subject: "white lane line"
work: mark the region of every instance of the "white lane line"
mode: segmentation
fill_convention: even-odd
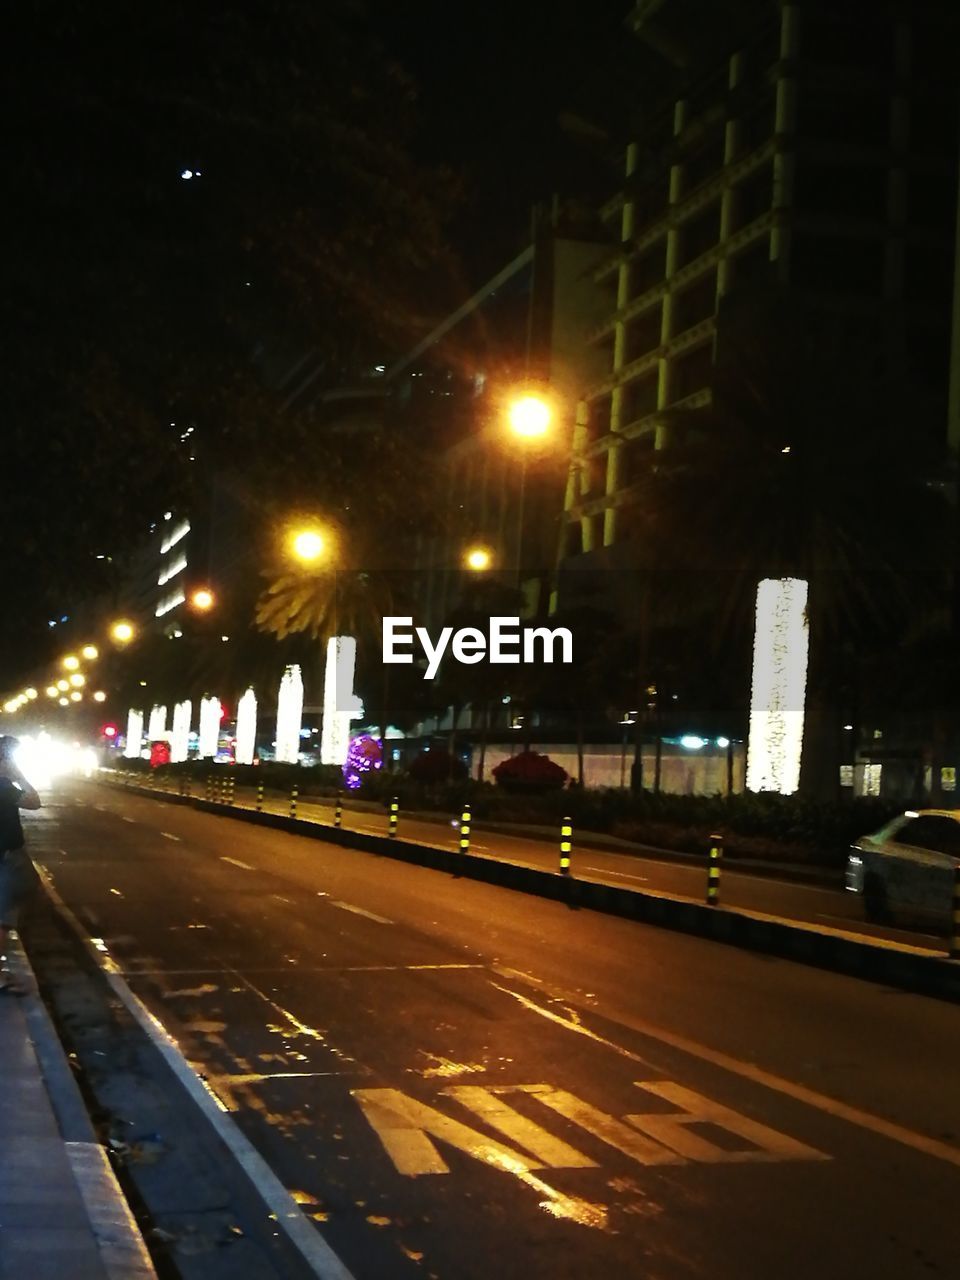
[[[163,837],[173,841],[181,841],[181,837],[175,834],[164,831],[159,832]]]
[[[235,859],[221,854],[220,860],[243,869],[250,871],[255,871],[256,868],[240,860]]]
[[[817,1110],[929,1156],[960,1167],[960,1146],[940,1141],[897,1124],[765,1070],[753,1064],[642,1020],[618,1012],[612,1019],[626,1028]],[[512,996],[531,1011],[574,1032],[599,1042],[627,1059],[648,1066],[646,1060],[634,1052],[589,1030],[581,1024],[540,1006],[521,993],[490,984]],[[496,964],[491,970],[505,978],[527,982],[554,998],[577,1008],[583,1008],[582,1002],[574,995],[559,991],[531,975]]]
[[[121,815],[122,820],[128,823],[136,823],[137,820],[133,818],[126,815]]]
[[[329,900],[331,905],[382,924],[393,925],[393,921],[364,909],[345,902],[334,900]]]
[[[608,869],[589,866],[585,866],[583,870],[592,871],[602,875],[607,875],[643,882],[648,882],[648,877],[631,874]]]

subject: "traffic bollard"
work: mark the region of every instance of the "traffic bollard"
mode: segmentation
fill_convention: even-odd
[[[561,827],[561,836],[559,850],[559,868],[561,874],[566,875],[570,874],[571,856],[572,819],[568,816],[563,819]]]
[[[212,789],[212,783],[211,776],[207,774],[205,782],[205,789],[204,798],[208,803],[212,797],[211,787]]]
[[[392,838],[396,837],[398,825],[399,811],[398,799],[395,795],[390,803],[388,827],[388,836]]]
[[[232,807],[234,803],[235,779],[231,774],[227,780],[227,803]]]
[[[949,954],[951,959],[960,959],[960,863],[958,863],[954,870],[952,906],[951,935],[951,941]]]
[[[462,854],[468,854],[470,847],[471,821],[471,807],[469,803],[465,803],[461,814],[460,827],[459,852]]]
[[[336,796],[333,822],[334,828],[340,828],[342,825],[342,793],[337,791]]]
[[[264,800],[264,786],[263,782],[259,782],[257,787],[256,806],[256,812],[262,812]]]
[[[290,811],[289,816],[296,819],[297,813],[298,787],[295,783],[291,790],[290,803]]]
[[[711,834],[710,841],[706,901],[707,905],[714,906],[719,905],[720,873],[720,866],[723,849],[723,836],[719,834]]]

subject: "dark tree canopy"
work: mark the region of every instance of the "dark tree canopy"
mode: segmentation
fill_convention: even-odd
[[[6,163],[16,224],[3,294],[8,338],[5,412],[4,572],[23,605],[8,633],[76,587],[96,586],[100,552],[118,553],[226,442],[277,450],[278,375],[306,348],[314,351],[332,379],[421,332],[447,280],[438,213],[451,193],[446,177],[419,170],[406,149],[416,120],[413,86],[383,52],[361,6],[350,0],[131,4],[111,0],[38,0],[11,8],[6,17],[7,75],[15,123],[8,129]],[[188,425],[196,428],[187,445],[180,438]]]

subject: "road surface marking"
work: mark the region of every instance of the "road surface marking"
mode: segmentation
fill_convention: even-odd
[[[684,1157],[663,1144],[641,1134],[622,1122],[567,1092],[547,1085],[521,1086],[522,1091],[532,1095],[543,1104],[622,1153],[644,1165],[685,1164]]]
[[[808,1106],[929,1156],[960,1167],[960,1147],[914,1131],[765,1070],[753,1064],[642,1020],[620,1013],[608,1016],[624,1027]],[[576,1032],[587,1035],[625,1057],[649,1066],[639,1055],[586,1029],[581,1025],[543,1008],[515,992],[508,991],[532,1010]],[[534,977],[506,967],[494,966],[494,971],[505,977],[526,981],[553,996],[575,1006],[579,1004],[578,996],[560,991]]]
[[[638,1087],[684,1109],[678,1113],[632,1114],[624,1117],[632,1125],[685,1158],[700,1163],[728,1163],[779,1162],[801,1160],[828,1160],[832,1158],[795,1139],[757,1122],[678,1084],[670,1082],[636,1082]],[[705,1124],[717,1127],[751,1144],[753,1149],[732,1150],[720,1147],[690,1129],[691,1124]]]
[[[342,901],[336,900],[330,900],[330,905],[374,921],[378,923],[390,925],[394,923],[391,920],[364,909]]]
[[[225,855],[221,855],[220,860],[243,869],[255,872],[256,868],[244,862]]]
[[[130,823],[135,823],[137,820],[129,816],[125,815],[120,815],[123,821]]]
[[[159,832],[163,837],[173,841],[181,841],[181,837],[175,834],[164,831]]]
[[[641,882],[648,882],[649,877],[641,876],[629,873],[589,866],[585,866],[584,870],[596,872],[603,875],[607,875],[634,880]]]
[[[442,1090],[443,1094],[453,1098],[511,1141],[534,1154],[545,1166],[569,1168],[596,1168],[596,1162],[513,1109],[498,1096],[499,1090],[495,1092],[481,1086],[449,1086]]]
[[[449,1167],[440,1155],[431,1138],[447,1143],[465,1154],[497,1167],[525,1170],[540,1169],[542,1165],[435,1109],[393,1088],[375,1088],[351,1091],[398,1171],[407,1176],[449,1173]]]

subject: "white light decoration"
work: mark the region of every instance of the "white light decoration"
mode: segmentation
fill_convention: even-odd
[[[214,696],[208,696],[201,699],[199,714],[198,754],[200,758],[214,758],[217,753],[222,710],[219,699]]]
[[[176,704],[174,708],[172,729],[170,739],[171,759],[174,763],[188,760],[192,705],[190,700],[185,700]]]
[[[746,785],[751,792],[770,791],[791,795],[799,786],[809,642],[809,629],[806,611],[809,584],[800,578],[763,579],[758,585]]]
[[[167,709],[165,705],[160,706],[154,705],[150,713],[148,728],[148,738],[150,742],[167,739],[166,721],[167,717]]]
[[[131,708],[128,713],[126,739],[124,749],[124,756],[129,759],[135,759],[140,757],[143,737],[143,711]]]
[[[300,665],[287,665],[280,684],[278,700],[276,732],[276,750],[275,759],[282,762],[297,763],[299,755],[303,700],[303,686]]]
[[[253,689],[249,687],[239,700],[237,708],[236,729],[235,758],[238,764],[253,764],[257,722],[257,700]]]
[[[330,637],[327,645],[321,742],[321,763],[341,766],[346,762],[350,739],[350,725],[352,720],[362,718],[364,712],[363,703],[354,691],[354,681],[356,661],[356,639],[350,636]]]

